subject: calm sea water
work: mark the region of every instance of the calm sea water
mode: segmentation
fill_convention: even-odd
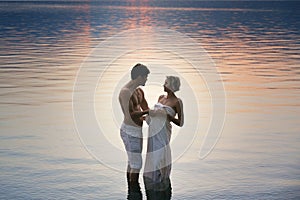
[[[212,59],[223,81],[226,94],[226,117],[222,133],[212,152],[203,159],[199,159],[199,151],[211,119],[210,96],[203,79],[197,78],[195,72],[180,55],[175,57],[159,48],[170,40],[160,40],[155,50],[145,49],[129,53],[113,60],[113,65],[118,66],[106,72],[103,83],[97,85],[95,102],[96,114],[100,122],[107,124],[104,128],[106,136],[112,145],[121,145],[117,126],[110,125],[112,110],[106,110],[102,102],[108,102],[113,108],[117,107],[110,98],[112,92],[121,78],[126,80],[126,74],[132,65],[138,62],[145,62],[154,71],[160,64],[178,70],[182,77],[189,77],[190,86],[199,96],[197,103],[199,115],[192,105],[185,104],[187,125],[181,128],[174,136],[172,145],[174,160],[171,178],[173,190],[172,199],[300,199],[300,127],[300,29],[299,2],[207,2],[185,1],[105,1],[103,2],[0,2],[0,33],[1,37],[0,56],[0,111],[1,139],[0,144],[0,199],[126,199],[127,193],[125,174],[125,154],[114,154],[99,141],[99,147],[110,160],[98,160],[89,152],[93,147],[84,144],[79,138],[89,134],[89,130],[78,134],[73,117],[72,103],[73,89],[79,68],[95,47],[108,38],[114,37],[118,41],[126,41],[117,34],[127,30],[146,30],[143,36],[145,40],[136,41],[134,36],[128,40],[127,46],[144,47],[153,37],[156,28],[163,28],[179,32],[191,38],[203,48]],[[151,106],[162,91],[160,85],[152,84],[144,88]],[[190,141],[179,140],[185,134],[190,138],[192,130],[189,126],[194,117],[199,118],[200,124]],[[185,47],[191,57],[200,56],[191,48]],[[189,102],[189,96],[183,96],[184,92],[178,92],[184,102]],[[210,68],[200,68],[203,76],[210,73]],[[95,59],[96,67],[105,68],[101,64],[102,60]],[[117,51],[125,47],[116,45],[108,48]],[[108,58],[110,50],[100,49]],[[160,73],[153,73],[149,78],[149,82]],[[183,85],[182,91],[188,90],[187,85]],[[174,37],[173,44],[179,43]],[[110,166],[119,166],[118,170]]]

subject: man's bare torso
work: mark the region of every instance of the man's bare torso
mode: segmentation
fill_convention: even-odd
[[[142,118],[139,115],[138,117],[131,114],[134,113],[136,111],[142,111],[142,107],[141,105],[144,100],[144,93],[142,89],[140,88],[135,89],[132,93],[128,88],[124,87],[120,93],[119,99],[121,103],[122,110],[124,115],[124,123],[128,125],[137,126],[142,126],[143,122]],[[128,106],[125,105],[127,104]]]

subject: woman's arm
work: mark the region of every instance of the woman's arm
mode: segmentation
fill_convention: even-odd
[[[184,117],[183,108],[183,104],[181,100],[181,99],[178,98],[178,100],[176,104],[176,107],[178,118],[176,118],[172,116],[168,115],[168,119],[172,122],[178,126],[182,127],[184,123]]]

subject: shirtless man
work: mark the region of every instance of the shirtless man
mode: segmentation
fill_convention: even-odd
[[[150,72],[148,68],[142,64],[138,63],[132,68],[131,73],[131,79],[121,90],[119,96],[119,101],[124,115],[124,119],[120,131],[121,137],[124,143],[127,153],[128,157],[127,176],[128,188],[134,190],[139,188],[139,181],[138,183],[140,169],[142,168],[142,146],[143,140],[142,135],[143,115],[148,114],[149,110],[148,104],[145,99],[143,90],[138,86],[144,86],[147,80],[148,75]]]

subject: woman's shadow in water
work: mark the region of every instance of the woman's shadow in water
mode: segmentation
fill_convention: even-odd
[[[144,178],[144,182],[145,184],[146,194],[147,200],[171,200],[172,192],[171,182],[170,179],[168,179],[160,183],[154,183]],[[139,187],[132,189],[133,188],[128,188],[128,194],[127,199],[130,200],[142,200],[143,198],[143,196],[140,187]]]

